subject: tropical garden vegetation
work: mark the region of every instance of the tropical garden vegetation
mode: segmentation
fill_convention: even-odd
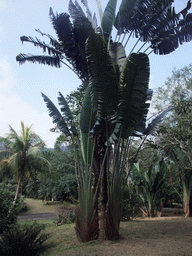
[[[192,168],[192,157],[191,152],[192,140],[191,120],[192,114],[191,110],[192,104],[192,66],[191,64],[187,67],[185,67],[180,70],[174,70],[171,77],[166,81],[165,86],[157,89],[154,106],[159,110],[166,106],[168,104],[172,104],[174,107],[171,112],[164,120],[160,126],[156,135],[154,142],[157,146],[170,161],[170,170],[176,174],[174,175],[181,180],[183,188],[183,205],[186,218],[187,217],[192,215]]]
[[[39,153],[40,148],[44,147],[44,143],[39,136],[32,131],[32,127],[26,127],[22,121],[21,124],[21,132],[19,135],[10,125],[9,127],[10,131],[7,137],[0,137],[0,141],[3,148],[0,152],[1,160],[0,165],[7,165],[14,174],[18,182],[13,203],[17,201],[21,184],[24,176],[32,177],[35,170],[43,171],[44,167],[50,168],[49,161],[45,158],[42,157]]]
[[[1,159],[0,163],[1,177],[4,182],[0,183],[0,255],[14,255],[20,252],[20,255],[38,255],[44,241],[48,238],[48,234],[39,234],[45,228],[44,226],[35,224],[30,226],[20,226],[17,222],[17,218],[20,212],[26,208],[22,199],[19,195],[20,188],[25,177],[30,178],[34,178],[34,174],[39,171],[42,172],[51,167],[49,161],[40,154],[40,149],[44,148],[44,143],[39,136],[32,131],[32,127],[26,127],[22,121],[21,124],[21,133],[19,134],[9,125],[10,131],[6,137],[0,137],[1,148],[0,155]],[[15,186],[11,185],[10,177],[15,177],[17,183],[15,193],[13,191]],[[8,179],[3,179],[6,175],[8,173]]]
[[[46,95],[42,94],[44,100],[49,110],[49,114],[58,129],[70,139],[73,145],[78,144],[81,149],[81,156],[76,152],[76,161],[75,170],[78,183],[79,203],[76,213],[76,231],[78,238],[82,241],[88,241],[100,237],[101,240],[119,238],[119,231],[121,200],[124,176],[130,173],[134,158],[129,158],[130,147],[134,137],[143,138],[143,142],[162,118],[173,106],[165,110],[146,127],[146,121],[149,105],[153,92],[148,88],[150,71],[149,66],[149,54],[153,52],[157,54],[169,54],[178,48],[182,43],[192,41],[192,14],[188,13],[191,6],[190,0],[184,9],[177,13],[172,5],[174,1],[154,0],[133,1],[123,0],[116,15],[117,0],[109,0],[103,13],[97,0],[101,22],[100,26],[97,25],[95,15],[91,14],[86,0],[81,1],[86,11],[85,13],[78,2],[69,0],[69,13],[55,14],[50,7],[50,19],[59,39],[54,38],[50,35],[37,30],[41,35],[47,37],[50,41],[50,45],[32,37],[22,36],[21,41],[31,43],[35,46],[41,47],[49,55],[33,55],[19,54],[15,59],[21,63],[28,61],[59,67],[63,64],[69,67],[81,80],[85,95],[82,104],[80,116],[80,135],[67,102],[63,95],[59,93],[58,101],[61,108],[61,113]],[[135,46],[126,54],[125,48],[131,36],[138,38]],[[98,207],[98,198],[100,198],[101,210],[99,226]],[[112,30],[115,26],[117,33],[115,40],[112,39]],[[143,43],[137,52],[133,52],[139,41]],[[145,178],[147,182],[150,175],[149,171]],[[149,210],[153,216],[153,210]]]

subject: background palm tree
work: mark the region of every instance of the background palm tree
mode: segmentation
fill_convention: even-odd
[[[180,12],[176,14],[172,6],[173,0],[145,0],[141,1],[123,0],[117,15],[115,15],[117,0],[109,0],[104,13],[100,9],[101,27],[97,27],[95,16],[91,14],[86,0],[81,1],[86,9],[86,15],[77,1],[69,0],[69,7],[70,17],[67,13],[55,14],[50,8],[50,18],[58,37],[58,41],[49,35],[37,30],[41,35],[50,38],[50,44],[25,36],[21,36],[21,41],[29,42],[43,49],[49,55],[33,55],[19,54],[15,59],[21,63],[29,61],[60,67],[62,63],[71,68],[81,80],[86,91],[80,117],[81,142],[83,159],[87,167],[90,163],[90,156],[92,151],[90,145],[94,146],[93,161],[93,169],[95,177],[95,191],[100,181],[101,203],[102,209],[100,235],[101,239],[119,238],[120,206],[121,177],[125,168],[126,158],[132,135],[142,136],[149,133],[150,127],[146,128],[146,118],[149,106],[147,102],[151,99],[152,91],[148,89],[149,75],[149,61],[148,56],[152,51],[156,54],[168,54],[175,50],[180,44],[192,40],[192,18],[188,11],[191,6],[191,2]],[[136,53],[132,53],[135,47],[126,56],[125,49],[132,34],[137,38],[136,46],[139,41],[144,43]],[[50,115],[66,134],[61,126],[65,127],[62,116],[53,107]],[[113,143],[115,151],[112,180],[109,179],[110,175],[109,170],[110,150]],[[114,42],[111,37],[113,25],[117,28],[117,36]],[[80,239],[85,229],[77,227]],[[88,235],[85,239],[94,239]],[[51,100],[45,98],[47,103]]]
[[[44,167],[50,168],[49,162],[39,154],[40,149],[44,147],[44,143],[39,136],[32,131],[32,127],[26,127],[22,121],[21,124],[21,131],[19,135],[10,125],[9,127],[10,131],[6,138],[0,137],[0,141],[4,149],[0,153],[1,161],[0,163],[7,163],[8,165],[15,174],[18,182],[15,194],[14,203],[18,198],[19,190],[22,180],[24,176],[28,177],[32,177],[33,171],[37,170],[40,171],[44,169]]]

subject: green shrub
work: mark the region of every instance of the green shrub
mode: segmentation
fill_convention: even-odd
[[[70,205],[68,206],[61,206],[57,208],[57,220],[55,221],[56,225],[69,224],[74,223],[76,218],[75,211],[75,206]]]
[[[0,234],[8,227],[16,223],[18,215],[21,210],[22,206],[21,202],[19,201],[14,205],[12,204],[13,200],[13,196],[11,192],[6,189],[0,189]]]
[[[45,229],[45,225],[40,225],[35,222],[34,223],[34,224],[30,226],[26,225],[23,226],[15,225],[11,228],[7,228],[1,235],[0,242],[0,255],[3,256],[13,256],[17,255],[24,256],[34,256],[39,255],[39,254],[43,247],[42,245],[43,243],[50,236],[47,234],[40,234],[41,231]]]
[[[140,201],[136,192],[133,187],[134,186],[129,186],[129,187],[126,185],[123,191],[122,197],[121,210],[121,220],[124,221],[130,220],[131,216],[132,218],[137,216],[141,213],[140,208]]]

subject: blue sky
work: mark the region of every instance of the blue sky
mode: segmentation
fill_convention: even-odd
[[[49,130],[53,125],[51,119],[48,115],[47,109],[39,92],[46,94],[54,103],[57,103],[58,90],[65,96],[75,89],[82,82],[66,67],[57,68],[36,64],[27,63],[20,66],[16,61],[16,56],[20,53],[42,54],[42,49],[34,47],[32,44],[26,43],[22,44],[19,37],[24,35],[29,36],[36,37],[49,43],[45,38],[34,30],[39,29],[44,32],[56,37],[54,29],[52,27],[49,17],[49,7],[52,7],[54,12],[68,12],[68,0],[0,0],[0,123],[0,136],[4,136],[9,130],[9,123],[16,131],[20,131],[20,121],[22,121],[27,125],[33,124],[33,130],[42,137],[48,147],[53,147],[55,140],[58,135],[50,132]],[[163,85],[167,77],[170,77],[173,69],[179,69],[192,63],[192,42],[181,45],[175,52],[165,56],[156,55],[152,53],[150,56],[150,66],[151,70],[150,81],[150,87],[155,88]],[[176,12],[185,7],[187,0],[175,0]],[[97,12],[96,0],[88,0],[89,6],[92,12]],[[102,0],[101,2],[103,10],[108,0]],[[127,49],[127,54],[132,45],[128,44]],[[99,15],[97,15],[98,22],[99,24]]]

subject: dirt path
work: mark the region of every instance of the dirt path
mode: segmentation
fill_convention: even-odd
[[[48,219],[52,219],[56,218],[56,214],[53,212],[50,212],[46,213],[42,213],[30,214],[24,213],[19,215],[19,220],[33,220]]]
[[[19,219],[22,220],[32,220],[49,219],[53,219],[57,217],[55,212],[48,212],[44,213],[34,213],[36,214],[23,213],[19,215]],[[183,213],[183,209],[177,208],[179,209],[168,208],[164,208],[163,211],[163,216],[176,215],[182,215]]]

